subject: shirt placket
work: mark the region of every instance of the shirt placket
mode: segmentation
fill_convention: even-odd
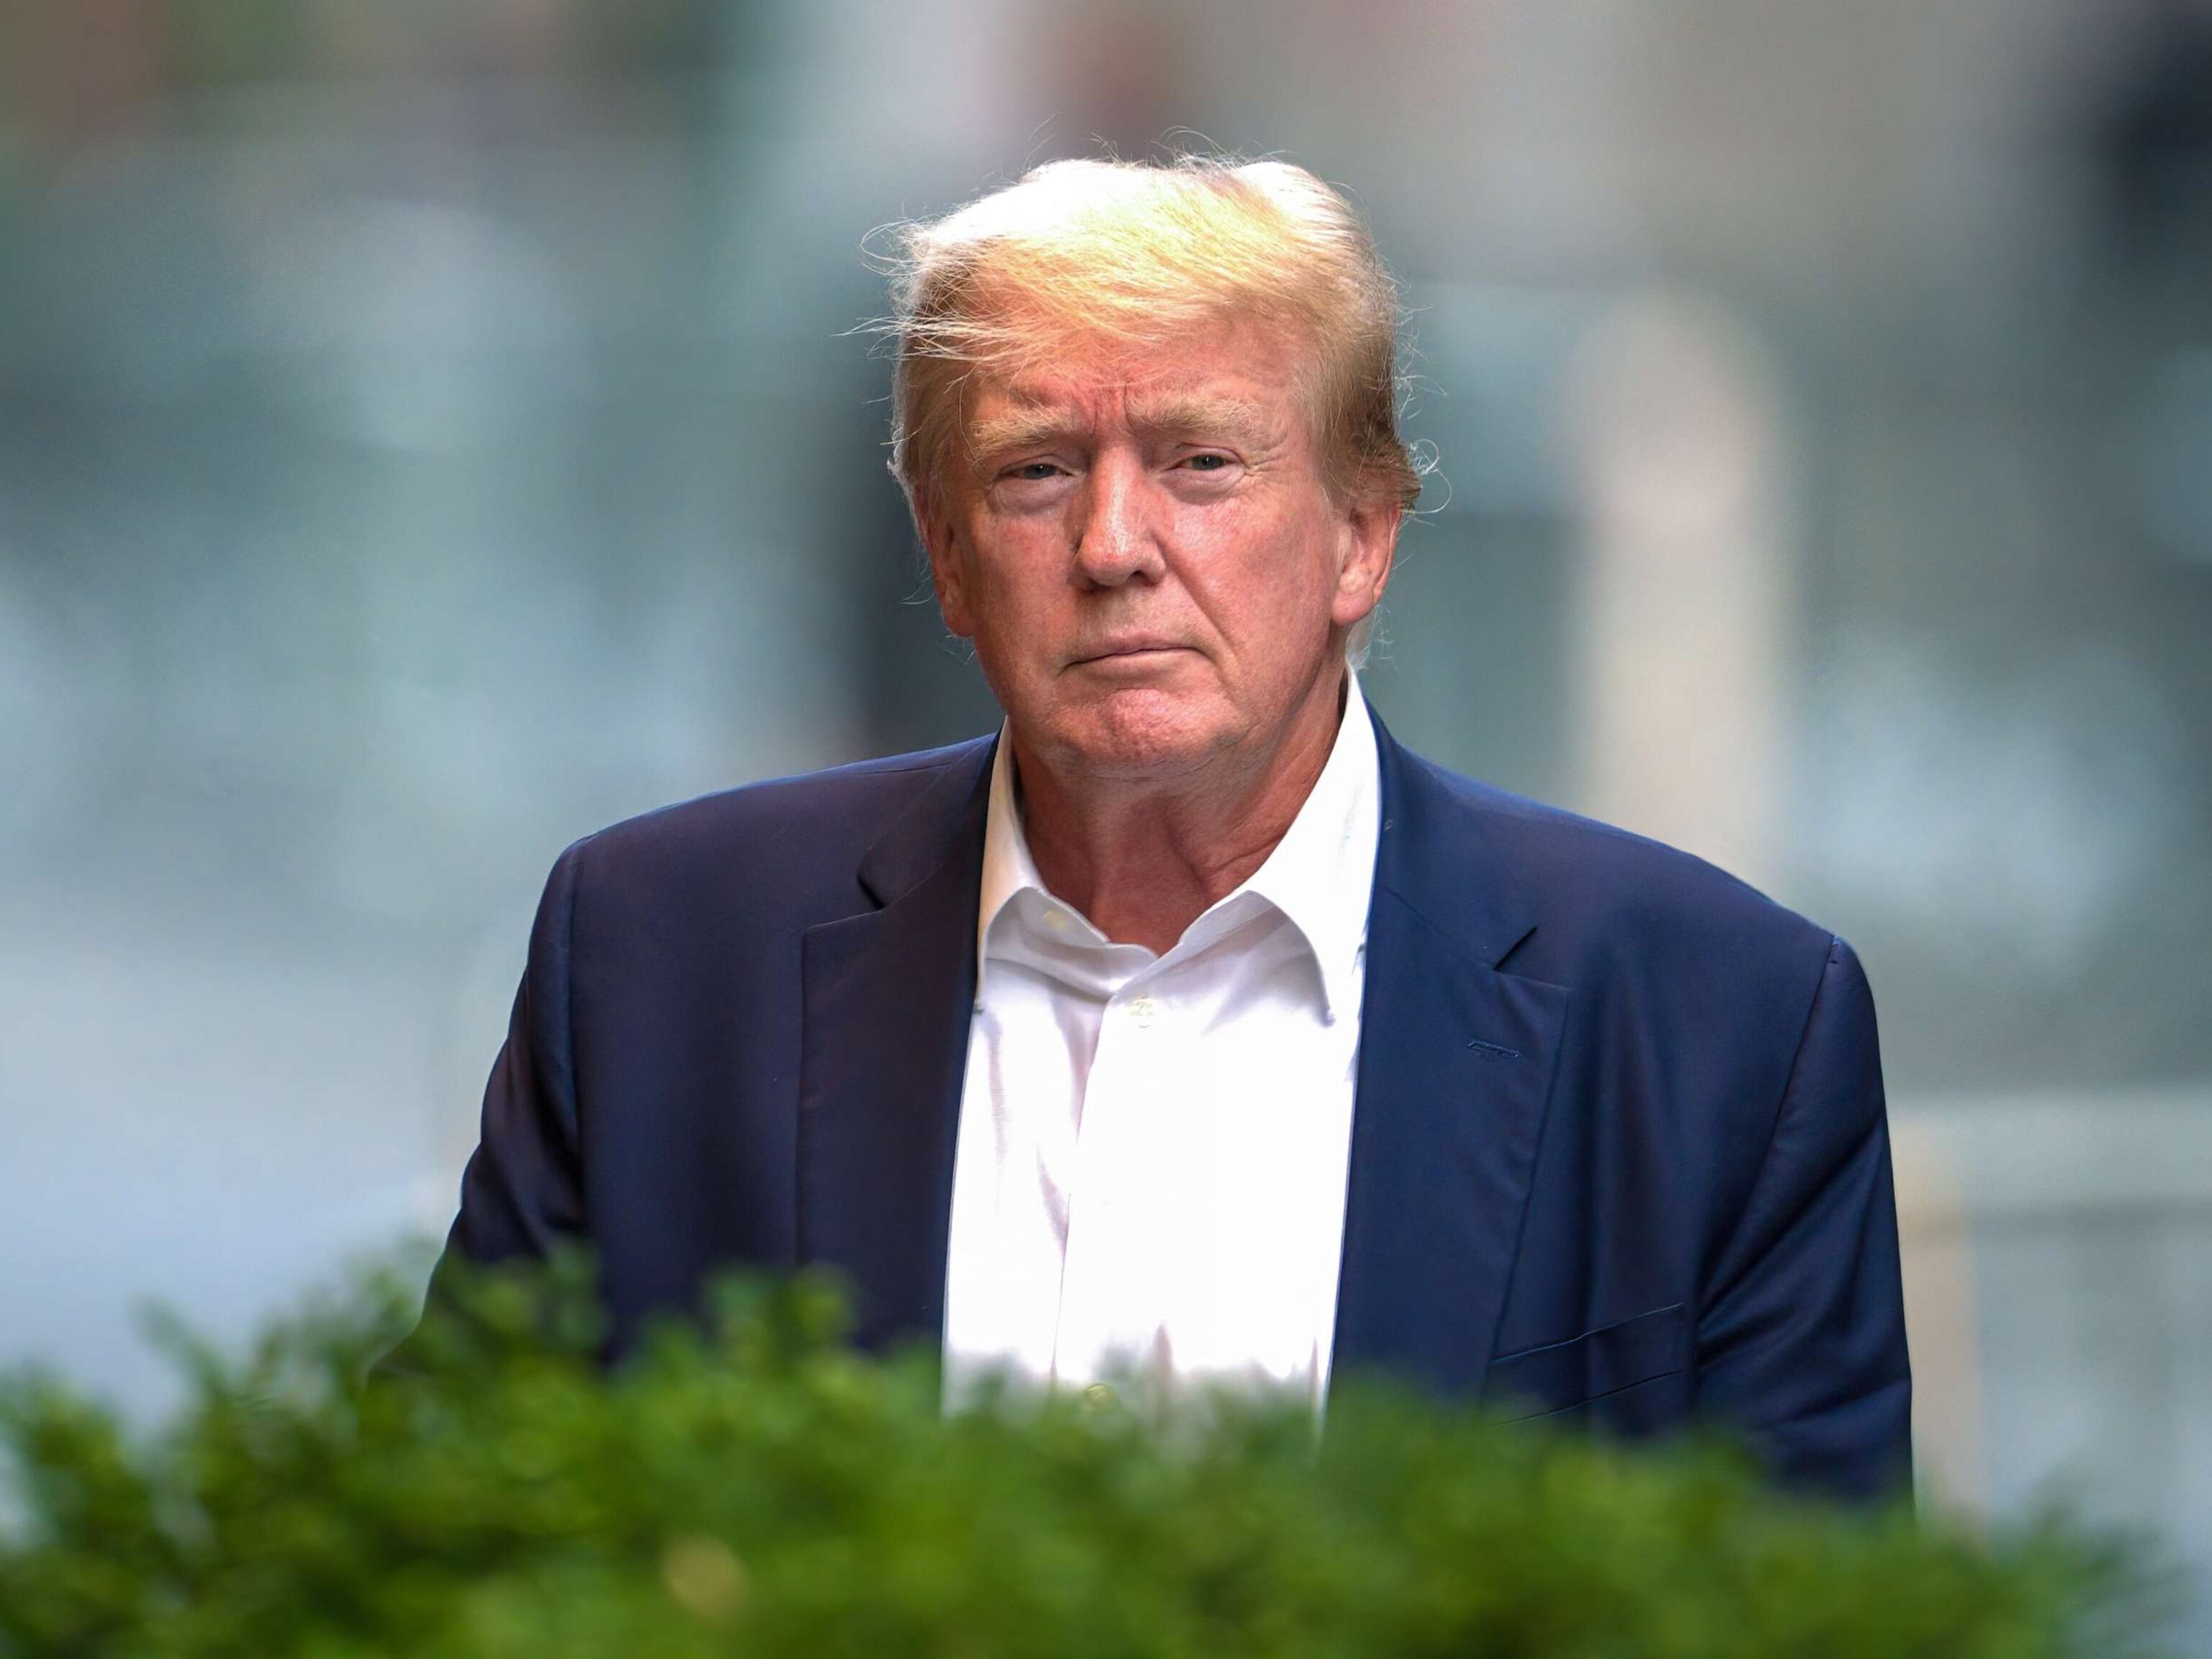
[[[1159,1050],[1168,1033],[1156,976],[1150,970],[1135,975],[1106,1000],[1079,1120],[1054,1364],[1055,1376],[1074,1382],[1095,1378],[1117,1352],[1141,1362],[1161,1322],[1160,1273],[1174,1228],[1160,1177],[1173,1157],[1162,1144],[1158,1109],[1166,1083]]]

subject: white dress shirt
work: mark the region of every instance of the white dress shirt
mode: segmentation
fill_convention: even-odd
[[[948,1398],[957,1400],[986,1373],[1065,1387],[1126,1371],[1159,1389],[1186,1379],[1269,1382],[1304,1391],[1319,1407],[1328,1376],[1347,1176],[1369,905],[1379,829],[1378,751],[1357,679],[1350,672],[1340,730],[1322,775],[1282,840],[1249,879],[1200,915],[1166,954],[1110,940],[1040,882],[1019,818],[1012,746],[1002,733],[990,782],[978,933],[978,984],[960,1112],[949,1238],[945,1351]]]

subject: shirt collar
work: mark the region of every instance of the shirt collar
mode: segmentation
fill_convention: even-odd
[[[1357,674],[1347,669],[1345,705],[1338,732],[1323,771],[1283,838],[1241,890],[1258,893],[1286,915],[1304,936],[1320,969],[1329,1022],[1358,1009],[1371,890],[1379,836],[1379,753]]]
[[[983,981],[989,939],[994,922],[1015,896],[1027,890],[1049,896],[1033,862],[1014,795],[1015,767],[1009,725],[1003,723],[994,755],[988,792],[976,952],[978,995]]]
[[[1256,894],[1281,912],[1302,934],[1317,963],[1329,1022],[1358,1007],[1368,915],[1379,832],[1379,754],[1357,673],[1347,668],[1346,696],[1338,732],[1322,772],[1285,835],[1256,872],[1206,913],[1211,916],[1246,893]],[[1036,868],[1014,798],[1014,765],[1010,737],[1002,726],[990,780],[976,946],[977,984],[981,985],[993,923],[1018,893],[1031,890],[1054,903]]]

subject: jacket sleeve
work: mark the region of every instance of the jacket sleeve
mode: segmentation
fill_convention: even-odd
[[[508,1032],[490,1073],[483,1107],[479,1143],[465,1169],[460,1206],[427,1291],[430,1302],[440,1299],[450,1265],[459,1261],[488,1264],[520,1257],[543,1259],[559,1243],[585,1232],[586,1212],[579,1147],[579,1118],[571,1052],[569,974],[579,865],[585,841],[564,851],[550,876],[532,927],[526,969],[514,1007]],[[414,1370],[404,1343],[375,1368],[380,1375],[404,1374]]]
[[[1699,1310],[1697,1334],[1699,1414],[1747,1432],[1775,1476],[1788,1486],[1848,1498],[1887,1497],[1909,1488],[1911,1390],[1889,1140],[1872,994],[1856,955],[1842,939],[1833,939],[1797,1048],[1763,1161],[1741,1216],[1719,1255]]]

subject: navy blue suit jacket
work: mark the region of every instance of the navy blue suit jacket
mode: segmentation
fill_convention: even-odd
[[[1781,1479],[1844,1494],[1884,1492],[1907,1479],[1909,1387],[1885,1107],[1869,988],[1849,945],[1693,857],[1449,774],[1396,744],[1379,722],[1382,824],[1371,908],[1334,1351],[1335,1375],[1379,1367],[1449,1393],[1642,1435],[1700,1417],[1745,1431]],[[834,1265],[857,1292],[857,1338],[868,1345],[940,1339],[955,1133],[969,1025],[991,738],[726,792],[613,826],[569,848],[550,874],[447,1252],[489,1261],[585,1237],[596,1249],[617,1346],[653,1313],[693,1308],[702,1280],[728,1266]]]

